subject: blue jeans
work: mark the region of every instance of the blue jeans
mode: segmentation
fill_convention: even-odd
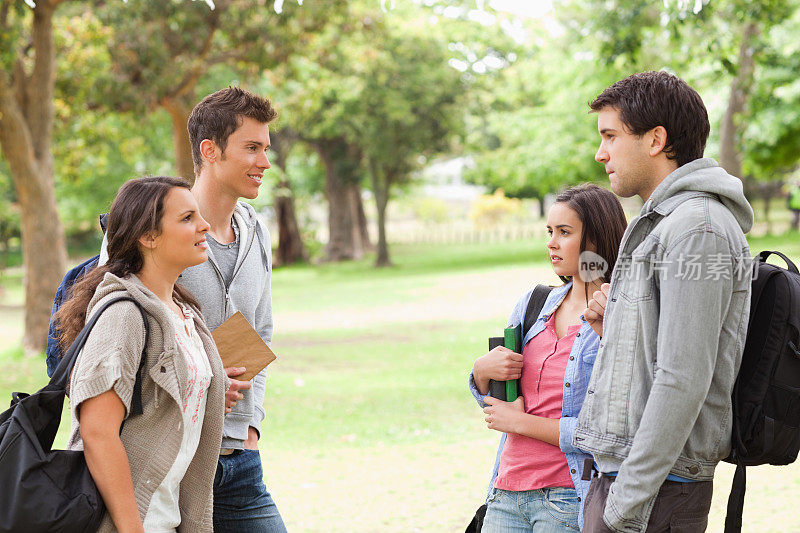
[[[279,512],[263,481],[263,474],[260,456],[258,450],[237,450],[229,455],[220,455],[213,485],[213,496],[214,508],[213,513],[214,533],[246,532],[251,533],[285,533],[286,529]]]
[[[525,491],[508,491],[494,488],[487,502],[487,510],[481,533],[558,533],[565,532],[570,533],[579,531],[578,522],[578,497],[574,488],[548,488]]]

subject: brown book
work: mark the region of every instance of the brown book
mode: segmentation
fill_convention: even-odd
[[[264,368],[277,358],[256,331],[239,311],[225,321],[217,328],[212,333],[224,367],[246,367],[245,373],[232,379],[243,381],[249,381]]]

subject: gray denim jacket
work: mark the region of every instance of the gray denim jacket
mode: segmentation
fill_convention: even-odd
[[[742,181],[728,174],[711,159],[697,159],[675,170],[659,185],[626,230],[614,271],[604,322],[604,333],[572,443],[593,455],[601,472],[618,472],[605,505],[604,521],[615,532],[644,532],[659,488],[669,473],[695,480],[712,480],[716,464],[729,453],[732,412],[730,397],[741,359],[749,314],[751,275],[749,250],[744,234],[753,224],[753,211],[742,193]]]

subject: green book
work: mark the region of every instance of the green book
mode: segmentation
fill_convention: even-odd
[[[505,328],[503,337],[493,337],[489,338],[489,350],[501,345],[517,353],[521,353],[522,348],[521,344],[522,340],[521,336],[522,328],[520,324],[517,327]],[[504,401],[514,401],[520,395],[519,386],[519,380],[500,381],[490,380],[490,395]]]

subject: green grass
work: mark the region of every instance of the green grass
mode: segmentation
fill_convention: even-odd
[[[270,366],[261,447],[266,483],[276,500],[290,531],[462,531],[483,498],[499,436],[485,427],[482,415],[466,389],[466,377],[474,359],[486,351],[486,337],[498,334],[518,294],[538,281],[553,281],[541,243],[513,243],[446,246],[393,246],[394,267],[376,270],[369,259],[353,263],[279,268],[273,275],[273,303],[276,325],[273,347],[279,358]],[[800,489],[800,463],[785,468],[749,468],[744,531],[798,531],[793,498]],[[43,357],[25,356],[9,342],[0,354],[0,400],[5,404],[12,390],[34,391],[46,382]],[[732,470],[723,464],[718,471],[709,531],[721,531]],[[751,240],[751,250],[780,249],[800,264],[800,237],[766,236]],[[0,300],[0,329],[6,339],[21,335],[22,309]],[[65,444],[70,420],[64,417],[56,444]],[[22,282],[18,276],[8,286],[10,295]]]
[[[789,257],[794,263],[800,267],[800,232],[792,231],[782,235],[767,235],[760,237],[748,239],[751,252],[754,255],[764,250],[775,251],[780,251]],[[768,261],[785,266],[779,258],[772,256]]]

